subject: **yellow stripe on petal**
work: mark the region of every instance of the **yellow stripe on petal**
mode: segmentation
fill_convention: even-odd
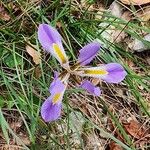
[[[59,47],[60,46],[54,43],[53,46],[54,51],[63,64],[65,64],[67,61],[62,51]]]
[[[109,73],[105,70],[84,70],[84,73],[88,75],[107,75]]]
[[[59,101],[61,94],[62,93],[59,93],[55,94],[52,100],[53,104],[55,104]]]

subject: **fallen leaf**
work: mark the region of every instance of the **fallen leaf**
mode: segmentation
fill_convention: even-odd
[[[0,150],[20,150],[25,149],[23,147],[15,145],[3,144],[2,146],[1,144]]]
[[[30,2],[34,3],[38,2],[39,3],[43,0],[30,0]]]
[[[93,78],[92,81],[92,82],[95,86],[99,84],[101,81],[101,80],[97,78]]]
[[[145,4],[150,3],[150,0],[119,0],[123,3],[129,5],[141,5]]]
[[[87,149],[91,149],[92,150],[92,149],[95,150],[103,150],[104,149],[103,145],[104,146],[100,141],[100,140],[98,136],[99,135],[93,134],[88,134],[88,136],[84,136],[83,134],[83,140],[85,144],[85,147],[87,147]]]
[[[42,73],[41,68],[38,66],[36,66],[34,70],[34,75],[36,79],[39,79],[41,77]]]
[[[129,11],[123,11],[123,13],[121,17],[123,19],[127,21],[130,21],[132,18],[132,13]]]
[[[113,142],[110,142],[109,146],[110,150],[123,150],[121,146],[116,143],[112,141]]]
[[[9,21],[10,19],[10,17],[8,13],[2,5],[0,2],[0,19],[4,20],[5,21]]]
[[[18,121],[14,121],[10,123],[10,126],[12,130],[16,132],[22,125],[23,123],[21,119],[16,120]]]
[[[134,62],[130,59],[126,59],[126,62],[130,68],[134,69],[135,66]]]
[[[60,28],[62,27],[62,23],[61,22],[57,22],[56,25],[59,29]]]
[[[148,65],[150,65],[150,57],[146,57],[146,62],[147,60]]]
[[[88,11],[92,11],[94,9],[94,5],[90,4],[89,3],[87,0],[81,0],[80,4],[81,8],[87,8],[88,6]]]
[[[112,36],[114,40],[113,42],[119,43],[120,42],[124,40],[126,36],[126,33],[124,31],[116,30],[112,33]]]
[[[136,15],[141,21],[142,26],[146,25],[147,26],[149,27],[150,25],[150,7],[146,7],[146,8],[139,9],[141,10],[137,12]]]
[[[41,56],[40,52],[37,51],[32,47],[28,45],[27,44],[26,49],[28,54],[32,57],[34,62],[36,65],[40,64],[41,60],[40,54]]]
[[[31,143],[31,142],[29,138],[26,134],[20,133],[19,136],[21,140],[22,140],[25,145],[30,145]],[[22,145],[19,143],[17,143],[17,145]]]
[[[125,128],[128,133],[132,136],[137,139],[139,139],[143,137],[145,133],[145,131],[144,127],[142,127],[140,123],[138,121],[134,120],[130,120],[130,122],[128,124],[124,125]]]

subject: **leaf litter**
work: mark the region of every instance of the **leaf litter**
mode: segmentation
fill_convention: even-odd
[[[150,3],[150,1],[148,0],[119,0],[123,3],[129,5],[142,5]]]
[[[10,128],[11,128],[16,135],[17,136],[20,138],[25,145],[29,146],[31,143],[29,139],[29,137],[26,131],[25,126],[21,117],[20,117],[18,112],[14,109],[12,110],[14,111],[3,110],[4,113]],[[0,150],[21,150],[25,148],[21,146],[23,145],[21,144],[17,141],[15,137],[9,133],[9,136],[10,140],[8,145],[6,142],[4,136],[1,129],[0,130]]]
[[[27,53],[32,57],[33,61],[36,65],[40,64],[41,60],[41,56],[40,52],[36,51],[33,45],[32,46],[32,47],[28,45],[27,44],[26,49]]]
[[[137,144],[138,148],[145,145],[147,143],[149,143],[149,126],[146,124],[144,124],[145,118],[139,118],[139,111],[135,110],[139,107],[134,101],[136,100],[130,95],[130,91],[126,87],[122,85],[120,86],[108,87],[108,85],[97,80],[94,80],[95,85],[101,85],[104,91],[103,94],[104,98],[108,105],[114,109],[114,113],[119,114],[119,119],[129,136],[133,137],[133,143]],[[108,132],[112,133],[115,137],[124,142],[125,142],[123,138],[117,130],[115,126],[111,127],[110,119],[108,115],[102,105],[97,102],[95,98],[92,97],[86,93],[78,95],[74,94],[70,96],[71,101],[70,103],[73,108],[79,110],[80,114],[76,113],[78,117],[74,117],[71,113],[70,117],[77,123],[76,119],[81,120],[79,119],[85,116],[89,118],[96,124],[103,128],[107,129]],[[99,149],[104,150],[107,146],[111,150],[122,150],[122,148],[116,143],[108,139],[100,133],[96,131],[90,126],[86,127],[86,121],[80,124],[81,137],[85,137],[83,139],[86,148],[92,147],[90,148],[95,149]],[[34,63],[38,65],[41,61],[40,54],[31,47],[26,47],[28,53],[32,58]],[[114,43],[117,36],[119,36],[118,40],[116,40],[117,44],[126,38],[127,34],[123,32],[124,36],[120,37],[120,32],[122,31],[115,29],[113,26],[114,33],[118,33],[113,36],[112,32],[108,35],[113,37],[111,37]],[[116,17],[124,16],[122,18],[128,21],[132,19],[132,13],[126,10],[122,13],[118,12],[118,13],[120,15]],[[19,121],[18,123],[12,123],[11,127],[16,132],[22,128],[23,124]],[[30,142],[27,135],[23,136],[25,134],[22,130],[20,134],[22,140],[26,143],[27,146]],[[77,147],[81,147],[79,146],[80,141],[76,141],[72,136],[73,141]],[[63,135],[63,131],[59,127],[55,129]],[[96,9],[94,5],[90,7],[91,12]],[[132,61],[128,63],[130,63],[134,71],[135,67]],[[37,72],[35,76],[39,79],[38,73],[40,69],[38,67]],[[59,138],[64,142],[61,142],[65,145],[64,137],[63,136]],[[112,90],[116,91],[116,95],[112,95]],[[74,128],[69,132],[73,132],[76,134]],[[129,116],[137,116],[137,119]],[[12,144],[16,144],[15,141],[12,140]],[[106,9],[102,6],[101,11]],[[86,3],[82,6],[86,8]],[[122,11],[123,7],[121,7],[119,11]],[[66,124],[63,129],[67,129]],[[140,68],[138,73],[141,73]],[[47,138],[45,136],[45,141]],[[116,8],[113,10],[116,11]],[[148,20],[147,18],[144,20]],[[70,86],[74,86],[73,84]],[[108,124],[109,121],[109,126]],[[117,10],[118,11],[118,7]]]
[[[7,21],[9,21],[11,18],[9,14],[4,7],[1,1],[0,4],[0,20]]]

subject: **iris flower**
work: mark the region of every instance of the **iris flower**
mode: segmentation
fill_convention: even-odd
[[[42,105],[41,110],[41,115],[45,122],[48,122],[56,120],[60,118],[62,105],[62,101],[64,93],[67,87],[68,81],[69,78],[71,74],[76,75],[78,75],[84,77],[90,77],[99,78],[103,80],[108,83],[118,83],[122,81],[125,77],[127,74],[123,67],[120,64],[116,63],[111,63],[103,65],[97,67],[93,67],[85,66],[90,63],[99,51],[100,49],[100,45],[98,42],[94,41],[90,43],[85,46],[79,51],[79,55],[77,61],[73,66],[69,66],[69,61],[62,44],[61,37],[61,36],[56,29],[51,26],[47,24],[40,24],[38,30],[38,38],[44,50],[46,51],[56,58],[60,64],[60,65],[66,70],[59,74],[55,72],[54,81],[50,84],[49,93],[50,91],[50,96],[46,99]],[[100,96],[101,92],[100,88],[99,87],[95,87],[90,81],[86,80],[85,80],[81,83],[80,87],[86,90],[91,94],[92,94],[96,96]]]

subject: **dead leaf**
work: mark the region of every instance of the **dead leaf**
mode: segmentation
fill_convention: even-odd
[[[34,3],[38,2],[39,3],[43,0],[30,0],[30,2]]]
[[[132,71],[133,70],[135,66],[134,62],[130,59],[126,59],[126,62],[131,69],[132,67]]]
[[[112,141],[113,142],[110,142],[109,146],[110,150],[123,150],[121,146],[116,143]]]
[[[132,136],[137,139],[139,139],[143,137],[145,133],[145,131],[144,127],[142,127],[140,123],[138,121],[134,120],[130,120],[130,122],[128,124],[124,125],[125,128],[128,133]]]
[[[123,19],[127,21],[130,21],[132,18],[132,13],[129,11],[124,11],[121,17]]]
[[[5,21],[9,21],[10,19],[10,17],[8,13],[2,5],[0,2],[0,19],[4,20]]]
[[[32,47],[28,45],[27,44],[26,49],[28,54],[32,57],[34,62],[36,65],[40,64],[41,60],[40,54],[41,56],[40,52],[36,51],[33,47],[35,46]]]
[[[12,130],[16,132],[22,125],[23,123],[20,117],[17,121],[14,121],[10,123],[10,126]]]
[[[59,29],[60,28],[62,27],[62,23],[61,22],[57,22],[56,25]]]
[[[150,3],[150,0],[120,0],[121,2],[125,4],[129,5],[133,4],[131,5],[141,5],[145,4]]]
[[[112,33],[112,36],[114,40],[114,42],[118,43],[124,40],[126,36],[126,33],[124,31],[116,30]]]
[[[22,140],[25,145],[30,145],[31,143],[31,142],[29,138],[26,134],[20,133],[19,136],[21,140]],[[17,143],[17,145],[22,145],[19,143]]]
[[[2,146],[1,144],[0,150],[23,150],[24,148],[20,146],[16,145],[3,144]]]
[[[148,65],[150,65],[150,57],[146,57],[146,62],[147,60]]]
[[[136,13],[136,16],[141,20],[141,24],[144,26],[145,25],[149,27],[150,25],[150,7],[145,7],[147,8],[142,8],[141,10]]]
[[[92,81],[92,82],[95,86],[99,84],[101,81],[101,80],[97,78],[93,78]]]
[[[105,148],[101,146],[104,146],[102,145],[98,136],[99,135],[94,134],[90,134],[87,136],[81,135],[83,136],[83,140],[85,144],[85,145],[87,148],[88,149],[101,150]]]
[[[41,77],[42,73],[41,69],[39,66],[35,67],[34,72],[34,74],[35,78],[39,79]]]
[[[81,0],[81,4],[80,4],[82,9],[83,8],[85,7],[86,9],[88,6],[88,10],[91,11],[94,9],[94,5],[89,5],[88,1],[84,0]]]

